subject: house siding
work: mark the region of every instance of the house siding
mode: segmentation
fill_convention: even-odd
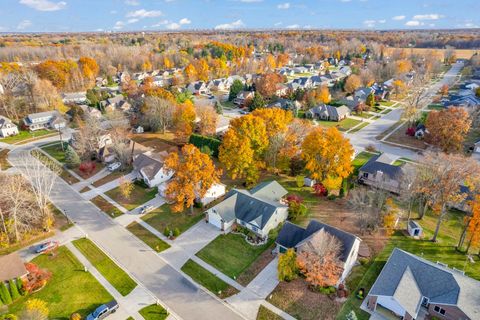
[[[463,313],[457,306],[447,305],[433,304],[433,303],[429,305],[428,310],[429,314],[438,318],[438,319],[453,320],[464,320],[471,319]],[[445,315],[443,315],[433,310],[435,306],[437,306],[445,310]]]

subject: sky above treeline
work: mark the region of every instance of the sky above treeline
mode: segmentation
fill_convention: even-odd
[[[371,29],[378,30],[401,29],[429,29],[480,28],[480,0],[295,0],[285,1],[263,0],[62,0],[0,0],[0,32],[62,32],[95,31],[185,30],[206,29]]]

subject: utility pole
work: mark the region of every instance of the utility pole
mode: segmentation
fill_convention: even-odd
[[[60,142],[61,146],[63,152],[64,150],[65,152],[63,143],[62,139],[62,135],[61,128],[58,129],[60,140]]]

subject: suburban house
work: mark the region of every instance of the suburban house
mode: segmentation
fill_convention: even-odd
[[[315,107],[307,111],[306,114],[307,117],[313,119],[321,120],[336,121],[340,121],[346,118],[350,113],[350,109],[345,106],[335,107],[328,105],[323,104]]]
[[[58,130],[66,126],[66,122],[64,118],[60,114],[58,111],[46,111],[48,112],[43,112],[26,115],[28,116],[24,118],[24,123],[27,128],[31,131],[39,130],[44,129],[53,129]]]
[[[77,92],[73,93],[63,93],[62,96],[62,100],[64,104],[79,104],[86,103],[87,99],[86,94],[86,92]]]
[[[338,239],[342,246],[339,259],[342,264],[343,271],[338,283],[342,283],[350,272],[357,260],[361,239],[354,235],[334,227],[315,220],[311,220],[306,228],[294,224],[289,222],[286,222],[280,231],[276,240],[277,249],[279,253],[283,253],[288,249],[292,248],[296,251],[300,249],[312,241],[321,241],[322,237],[318,236],[322,232],[326,232]]]
[[[288,193],[277,181],[263,182],[249,190],[232,189],[227,195],[225,199],[205,212],[207,222],[226,232],[230,231],[234,223],[243,226],[251,231],[261,238],[268,237],[269,232],[287,219],[288,215],[288,206],[280,201]]]
[[[224,184],[220,183],[215,183],[208,189],[205,195],[201,198],[197,198],[197,202],[203,205],[204,206],[216,200],[225,195],[226,191],[226,187]]]
[[[21,278],[20,279],[24,278],[28,275],[28,271],[25,267],[24,263],[18,254],[15,252],[7,255],[0,256],[0,282],[7,282],[10,280]]]
[[[280,97],[286,95],[288,91],[288,86],[284,84],[280,83],[279,82],[276,86],[275,95]]]
[[[119,110],[126,112],[130,110],[132,106],[126,99],[123,95],[119,94],[113,97],[109,98],[106,100],[101,102],[101,104],[105,109],[105,110],[110,112],[118,109]]]
[[[96,108],[91,107],[83,104],[78,106],[83,112],[83,116],[86,117],[91,117],[99,119],[102,118],[102,113]],[[74,110],[73,108],[66,112],[66,116],[70,119],[72,119],[74,115]]]
[[[191,92],[191,93],[195,95],[207,94],[211,91],[207,88],[207,84],[205,82],[201,81],[197,81],[197,82],[190,83],[187,87],[187,90]]]
[[[233,100],[234,104],[240,106],[244,105],[248,100],[253,99],[255,93],[252,91],[243,91],[239,93],[238,93],[237,97]]]
[[[406,165],[404,164],[398,166],[391,163],[393,162],[387,155],[383,154],[381,155],[377,155],[373,157],[359,169],[358,177],[358,181],[363,184],[372,186],[392,192],[396,193],[400,193],[402,175]]]
[[[0,137],[4,138],[10,136],[15,135],[19,133],[17,125],[16,125],[9,119],[3,116],[0,116]]]
[[[209,82],[208,87],[210,90],[223,91],[227,91],[230,89],[230,85],[229,84],[225,78],[221,78],[219,79],[215,79]]]
[[[367,97],[371,94],[375,92],[374,91],[372,88],[368,87],[363,87],[357,89],[354,94],[354,97],[362,101],[366,101]]]
[[[142,180],[151,188],[159,185],[162,183],[167,181],[173,176],[174,172],[169,172],[164,169],[164,161],[168,154],[166,151],[155,153],[150,151],[150,152],[141,153],[134,156],[133,162],[134,174],[137,179]]]
[[[395,248],[372,287],[365,301],[367,310],[372,313],[388,313],[401,319],[409,320],[416,319],[425,319],[428,314],[430,319],[455,320],[480,319],[480,282],[464,275],[463,271],[448,268],[445,264],[431,262],[403,250]]]
[[[297,101],[293,101],[289,99],[282,98],[278,98],[278,99],[273,102],[272,102],[265,107],[268,108],[277,108],[285,110],[290,110],[295,112],[301,108],[301,103]]]

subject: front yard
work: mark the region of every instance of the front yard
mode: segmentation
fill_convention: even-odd
[[[90,200],[94,204],[103,212],[110,216],[110,217],[115,218],[123,214],[119,209],[110,203],[100,195],[97,196]]]
[[[332,127],[336,127],[341,131],[347,131],[353,127],[361,123],[362,121],[351,118],[347,118],[339,122],[319,120],[315,122],[317,122],[319,126],[327,128]]]
[[[167,249],[170,248],[170,245],[162,240],[138,223],[134,221],[127,226],[127,231],[128,230],[150,247],[158,253]]]
[[[152,304],[141,309],[139,312],[144,319],[147,320],[163,320],[167,318],[169,314],[162,306],[156,304]]]
[[[31,152],[32,156],[36,157],[37,159],[46,165],[51,166],[57,170],[58,170],[60,178],[61,178],[66,182],[71,185],[79,182],[79,180],[59,164],[53,161],[44,154],[41,152],[37,150],[32,150]]]
[[[19,316],[22,311],[25,307],[25,302],[30,299],[35,298],[47,302],[49,311],[49,319],[69,319],[70,315],[75,312],[79,312],[84,318],[97,307],[114,299],[106,290],[89,272],[85,272],[82,265],[68,248],[61,246],[54,257],[45,255],[40,255],[31,261],[36,264],[41,268],[52,272],[52,277],[45,287],[41,290],[31,295],[21,298],[8,307],[8,311]]]
[[[146,188],[137,181],[133,183],[133,189],[128,199],[121,194],[120,187],[115,188],[104,193],[125,208],[130,211],[136,208],[150,200],[154,198],[158,191],[156,187],[152,188]]]
[[[421,149],[423,150],[427,148],[427,144],[422,140],[408,135],[406,133],[408,127],[408,123],[404,123],[401,127],[389,136],[385,141],[387,142],[391,142],[393,143],[402,145],[408,148]]]
[[[269,239],[265,245],[255,246],[248,244],[245,240],[243,235],[237,234],[229,233],[225,235],[220,235],[211,242],[196,254],[200,258],[231,278],[236,279],[240,275],[266,250],[273,244],[274,239]]]
[[[47,130],[27,131],[19,130],[19,134],[12,136],[0,139],[0,142],[8,143],[9,144],[20,144],[23,142],[27,142],[40,139],[50,135],[54,135],[59,133],[53,131]]]
[[[128,295],[137,285],[133,279],[131,279],[129,275],[114,262],[90,240],[85,238],[72,241],[75,246],[110,283],[118,292],[124,296]]]
[[[204,216],[202,210],[198,208],[194,208],[193,215],[188,208],[185,212],[178,213],[172,212],[170,205],[165,204],[160,207],[155,209],[142,217],[141,219],[160,232],[163,233],[166,227],[173,231],[177,227],[181,234],[201,220]]]
[[[238,293],[238,290],[228,284],[192,260],[190,259],[182,266],[181,270],[188,275],[195,281],[219,297],[223,299]]]
[[[114,171],[106,176],[93,182],[92,185],[97,188],[107,183],[115,180],[127,174],[128,174],[129,171]]]

